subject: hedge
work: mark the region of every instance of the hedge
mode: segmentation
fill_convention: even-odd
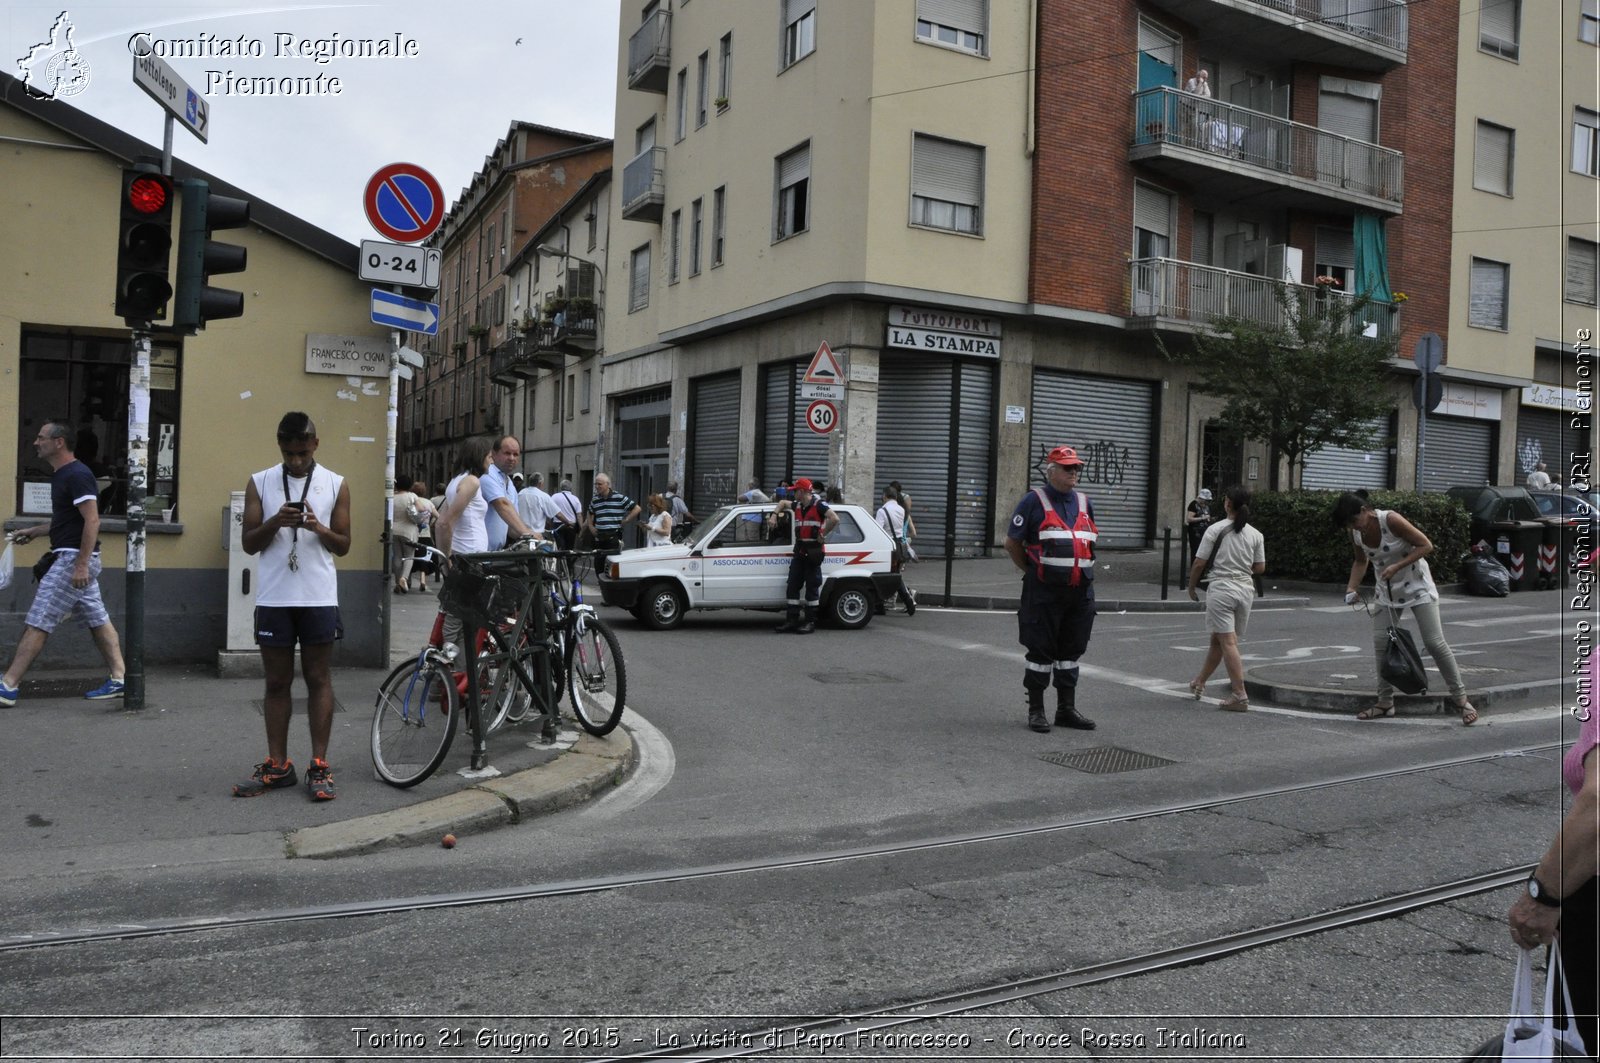
[[[1349,532],[1332,527],[1329,517],[1339,492],[1298,490],[1282,492],[1259,492],[1251,498],[1251,521],[1265,536],[1268,577],[1342,584],[1349,576],[1351,556]],[[1429,537],[1435,548],[1427,560],[1437,583],[1456,582],[1459,566],[1468,549],[1470,518],[1458,499],[1441,493],[1384,490],[1369,492],[1375,508],[1397,510]]]

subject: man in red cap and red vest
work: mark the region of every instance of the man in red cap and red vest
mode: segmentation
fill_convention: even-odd
[[[1092,731],[1096,724],[1076,710],[1075,691],[1079,676],[1079,658],[1088,646],[1095,615],[1093,581],[1094,547],[1097,535],[1091,502],[1077,487],[1083,464],[1072,447],[1058,446],[1047,454],[1045,469],[1047,487],[1031,489],[1015,507],[1005,542],[1007,554],[1024,575],[1019,615],[1019,640],[1026,650],[1024,682],[1028,703],[1028,725],[1034,732],[1047,733],[1052,729],[1044,713],[1044,691],[1053,682],[1057,692],[1056,725]]]
[[[794,527],[794,553],[789,569],[786,590],[786,620],[775,631],[808,634],[813,632],[820,599],[821,571],[825,552],[824,541],[838,524],[838,516],[815,494],[812,480],[801,478],[793,483],[794,499],[782,499],[770,520],[776,525],[782,516],[792,510]],[[801,591],[803,586],[805,592],[803,622]]]

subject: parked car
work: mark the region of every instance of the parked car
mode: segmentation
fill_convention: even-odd
[[[1542,517],[1560,520],[1563,524],[1574,525],[1589,524],[1593,535],[1600,509],[1600,494],[1572,488],[1565,488],[1561,490],[1540,490],[1531,492],[1531,496]]]
[[[1531,492],[1523,486],[1454,486],[1447,489],[1447,494],[1460,500],[1470,516],[1469,542],[1494,541],[1490,526],[1501,523],[1523,521],[1540,521],[1542,516]]]
[[[630,610],[644,625],[660,631],[678,627],[688,610],[733,608],[772,611],[784,610],[787,574],[793,551],[792,521],[783,521],[770,530],[765,518],[776,510],[776,503],[724,506],[700,523],[686,542],[621,551],[612,557],[608,570],[598,576],[605,604]],[[826,543],[819,620],[850,629],[868,625],[878,605],[891,597],[900,577],[891,572],[893,542],[865,508],[843,503],[830,507],[840,521]]]

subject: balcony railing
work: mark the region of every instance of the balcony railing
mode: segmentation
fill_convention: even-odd
[[[1234,316],[1272,327],[1292,327],[1285,314],[1314,314],[1331,305],[1346,311],[1358,297],[1316,285],[1288,284],[1271,278],[1168,258],[1148,258],[1131,262],[1131,317],[1146,319],[1162,319],[1208,325],[1220,318]],[[1353,323],[1364,334],[1383,340],[1399,334],[1399,305],[1370,301],[1358,314]],[[1289,298],[1280,300],[1280,292],[1286,292]]]
[[[1396,51],[1405,52],[1408,46],[1408,6],[1401,0],[1250,0],[1253,4],[1287,14],[1302,25],[1317,26],[1342,32]]]
[[[1403,199],[1403,156],[1400,152],[1323,129],[1167,87],[1157,87],[1134,95],[1134,126],[1130,157],[1136,160],[1164,155],[1164,148],[1190,149],[1182,154],[1184,162],[1210,167],[1254,170],[1266,178],[1334,196],[1353,196],[1398,208]]]
[[[665,181],[666,147],[653,147],[642,152],[627,164],[624,171],[622,217],[629,219],[661,220],[665,199]]]
[[[520,381],[536,379],[544,370],[558,369],[565,364],[566,351],[555,340],[555,327],[544,323],[496,347],[490,354],[490,379],[497,384],[514,388]]]
[[[670,12],[659,9],[650,15],[630,37],[628,55],[628,84],[630,88],[666,94],[671,60],[670,37]]]

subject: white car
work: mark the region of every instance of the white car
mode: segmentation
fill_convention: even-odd
[[[766,518],[778,508],[773,504],[723,506],[698,526],[684,543],[627,550],[612,556],[609,568],[598,577],[605,604],[630,610],[643,624],[660,631],[678,627],[688,609],[734,608],[779,611],[786,609],[786,579],[793,554],[792,520],[785,519],[769,529]],[[893,542],[864,508],[843,503],[829,507],[840,521],[826,541],[818,620],[849,628],[865,627],[880,604],[891,599],[901,577],[891,572]]]

